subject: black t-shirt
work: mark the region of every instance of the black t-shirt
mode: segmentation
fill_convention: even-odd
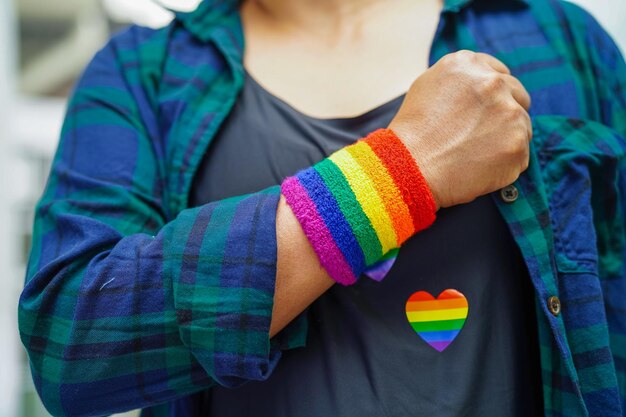
[[[467,204],[438,210],[435,224],[404,242],[394,265],[381,284],[363,276],[357,284],[349,287],[335,285],[308,308],[309,329],[306,347],[286,351],[270,378],[263,382],[251,382],[237,389],[213,388],[203,398],[206,415],[217,417],[359,417],[538,416],[543,415],[539,359],[533,291],[523,259],[491,196],[487,195]],[[233,109],[210,146],[195,178],[190,199],[191,206],[256,191],[281,182],[286,177],[317,162],[375,129],[387,126],[403,101],[401,96],[359,116],[351,118],[320,119],[304,115],[268,92],[246,73],[245,85]],[[413,294],[416,303],[449,289],[454,301],[419,303],[431,312],[421,316],[419,327],[412,326],[406,312],[407,302]],[[461,330],[427,334],[420,331],[437,330],[438,320],[447,320]],[[463,298],[467,299],[468,311],[464,321]],[[443,346],[441,340],[453,340],[443,351]]]

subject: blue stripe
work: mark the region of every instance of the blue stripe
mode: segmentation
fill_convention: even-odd
[[[343,215],[339,205],[330,191],[326,186],[320,174],[313,168],[309,168],[298,173],[297,176],[300,182],[305,189],[316,206],[318,212],[327,226],[334,240],[346,259],[352,270],[355,276],[359,276],[366,266],[364,254],[349,224]]]
[[[440,331],[418,332],[418,333],[425,341],[430,342],[437,342],[450,341],[454,340],[460,331],[460,330],[456,329],[458,330]]]

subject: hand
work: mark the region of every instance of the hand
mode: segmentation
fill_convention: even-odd
[[[469,202],[480,196],[496,190],[514,182],[528,166],[529,156],[529,143],[532,138],[532,130],[530,118],[527,112],[530,106],[530,95],[502,62],[489,55],[463,50],[445,56],[413,82],[398,112],[388,127],[394,131],[411,152],[430,187],[438,207],[446,207]]]

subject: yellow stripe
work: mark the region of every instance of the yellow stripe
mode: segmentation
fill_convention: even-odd
[[[406,313],[409,322],[426,322],[431,321],[446,320],[463,319],[467,317],[468,311],[467,307],[463,308],[440,310],[416,311]]]
[[[379,195],[385,203],[387,211],[391,219],[398,238],[397,245],[398,247],[414,233],[414,227],[412,217],[402,195],[385,167],[370,146],[366,142],[360,141],[353,145],[345,148],[354,158],[365,172],[373,181]]]
[[[392,222],[380,197],[372,181],[363,170],[352,156],[344,148],[332,154],[329,159],[339,168],[346,178],[358,201],[366,215],[369,219],[377,235],[382,247],[382,252],[385,253],[389,250],[396,247],[397,239]]]

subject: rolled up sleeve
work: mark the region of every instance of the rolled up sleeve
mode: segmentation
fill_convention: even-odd
[[[167,215],[166,166],[153,134],[154,127],[145,124],[147,110],[138,106],[137,95],[140,88],[124,75],[135,68],[124,62],[114,40],[96,55],[81,79],[69,104],[61,138],[46,188],[36,208],[32,248],[25,284],[19,303],[19,330],[30,360],[34,383],[46,407],[54,415],[103,415],[163,403],[218,384],[231,387],[249,380],[266,380],[279,359],[281,350],[304,345],[307,324],[303,315],[270,341],[269,336],[276,272],[276,212],[280,194],[278,186],[184,210],[174,216]]]

